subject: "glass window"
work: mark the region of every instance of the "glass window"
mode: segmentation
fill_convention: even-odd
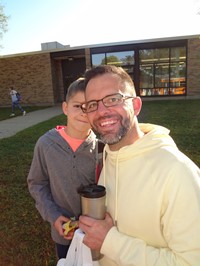
[[[171,58],[170,56],[171,61],[181,61],[181,60],[185,61],[186,59],[186,47],[174,47],[176,48],[171,48]]]
[[[111,53],[93,54],[92,57],[92,65],[95,66],[105,64],[110,64],[119,66],[134,65],[134,51],[126,51],[122,52],[115,52]]]
[[[155,67],[155,87],[168,87],[169,85],[169,63],[162,63],[160,64],[156,64]]]
[[[152,63],[160,61],[169,61],[169,49],[167,48],[163,48],[161,49],[154,49],[140,50],[139,53],[140,59],[140,63]]]
[[[125,51],[123,52],[118,52],[108,53],[106,54],[106,58],[107,64],[111,64],[121,66],[130,65],[134,65],[134,51]]]
[[[105,53],[101,53],[103,54],[92,54],[92,66],[94,67],[100,65],[105,64]]]
[[[166,95],[182,95],[186,94],[186,47],[176,47],[172,48],[148,49],[139,51],[140,77],[140,96]]]
[[[153,80],[154,74],[153,65],[151,64],[147,64],[149,65],[141,65],[140,68],[140,88],[144,89],[147,88],[153,88],[154,84]]]
[[[141,65],[143,63],[149,63],[154,62],[154,54],[153,49],[149,49],[145,50],[141,50],[139,51],[140,61]]]
[[[170,86],[178,87],[183,86],[185,86],[185,82],[186,68],[186,63],[184,62],[178,62],[176,63],[172,63],[170,66]]]
[[[92,54],[92,66],[102,65],[103,64],[107,64],[119,66],[123,67],[126,72],[133,78],[134,68],[134,61],[135,63],[134,55],[134,51],[124,51],[122,52],[103,53],[99,54]]]

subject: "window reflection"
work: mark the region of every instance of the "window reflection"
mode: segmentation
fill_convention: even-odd
[[[105,53],[101,53],[103,54],[93,54],[92,57],[92,66],[95,67],[96,66],[104,64],[101,62],[105,62]]]
[[[123,51],[125,52],[120,52],[108,53],[106,54],[107,64],[112,64],[120,66],[131,65],[135,64],[134,63],[134,52],[132,51]]]
[[[97,54],[92,54],[92,64],[93,68],[94,66],[107,64],[108,65],[114,65],[118,66],[123,67],[128,74],[133,78],[134,64],[135,61],[134,56],[134,51],[124,51],[120,52],[105,53]]]
[[[167,48],[162,48],[160,49],[154,49],[140,50],[140,63],[152,63],[156,62],[169,61],[169,49]]]
[[[153,80],[154,74],[154,69],[152,64],[142,64],[144,65],[140,65],[140,88],[146,89],[147,88],[153,88],[153,84],[154,84]]]
[[[155,87],[168,87],[169,75],[169,63],[163,63],[161,64],[156,64],[155,67]],[[165,79],[168,82],[164,82]]]
[[[182,95],[186,94],[186,47],[176,47],[174,48],[154,49],[140,50],[139,53],[140,75],[140,95],[143,96],[168,95]]]
[[[141,96],[153,96],[160,95],[158,96],[177,95],[186,95],[186,47],[172,47],[168,48],[144,49],[138,50],[139,54],[139,69],[137,69],[138,82],[139,90]],[[123,67],[132,78],[134,78],[135,58],[135,53],[133,50],[131,51],[111,52],[107,53],[92,54],[92,66],[107,64],[119,66]]]

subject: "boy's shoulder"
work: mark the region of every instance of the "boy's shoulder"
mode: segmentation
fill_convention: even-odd
[[[40,144],[43,143],[45,143],[50,142],[48,143],[54,142],[57,137],[58,135],[59,137],[58,131],[54,128],[53,128],[49,130],[39,137],[38,141],[36,142]]]

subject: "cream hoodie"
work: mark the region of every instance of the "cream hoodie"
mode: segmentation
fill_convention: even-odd
[[[104,258],[100,261],[100,265],[107,266],[121,265],[126,266],[189,266],[200,266],[200,172],[198,168],[191,160],[178,150],[167,129],[162,127],[148,124],[140,124],[140,127],[145,134],[144,137],[135,142],[134,144],[124,147],[118,151],[111,151],[107,144],[105,150],[107,155],[99,183],[106,186],[107,194],[107,210],[116,222],[116,226],[112,227],[105,239],[100,252],[104,254]]]

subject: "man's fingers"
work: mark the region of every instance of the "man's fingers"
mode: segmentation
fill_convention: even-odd
[[[84,224],[88,226],[92,226],[94,223],[95,221],[96,220],[90,217],[81,215],[79,218],[79,223],[80,221],[83,225]]]

